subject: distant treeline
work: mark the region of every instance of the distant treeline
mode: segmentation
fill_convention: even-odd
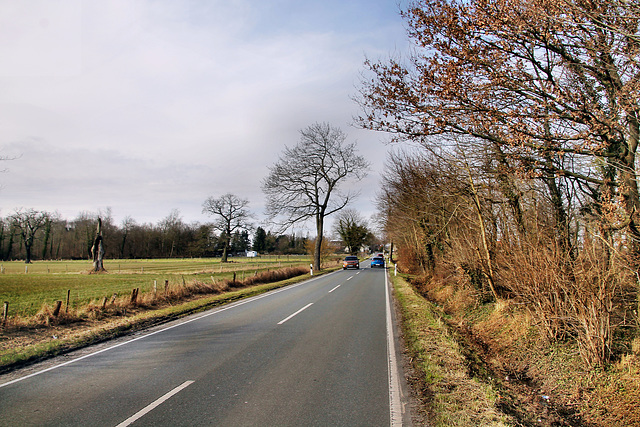
[[[0,260],[26,259],[26,245],[30,246],[30,260],[57,259],[91,259],[91,248],[95,239],[98,217],[102,218],[102,233],[106,250],[106,257],[126,259],[145,258],[216,257],[221,255],[225,240],[221,235],[215,233],[212,224],[195,222],[188,224],[182,221],[178,212],[174,211],[156,224],[140,224],[130,217],[125,218],[120,224],[115,224],[109,212],[105,215],[90,213],[82,213],[72,220],[63,219],[57,214],[31,210],[17,212],[4,218],[0,218]],[[230,254],[238,254],[250,250],[271,254],[304,254],[306,238],[301,238],[294,235],[276,235],[259,227],[251,232],[246,230],[235,232],[230,239]]]

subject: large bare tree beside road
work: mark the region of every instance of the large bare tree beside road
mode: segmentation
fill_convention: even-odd
[[[356,143],[345,144],[346,136],[342,130],[325,123],[316,123],[300,131],[301,137],[297,145],[291,148],[286,147],[279,159],[270,169],[270,173],[263,182],[262,187],[267,197],[266,212],[270,219],[281,218],[280,224],[284,230],[296,223],[310,219],[315,219],[317,235],[314,259],[314,269],[321,269],[320,257],[325,217],[346,207],[358,193],[340,190],[339,186],[350,178],[361,179],[366,175],[369,164],[364,158],[356,153]]]
[[[249,201],[238,197],[230,193],[228,193],[218,198],[209,197],[203,204],[203,212],[217,218],[213,224],[213,228],[221,232],[221,238],[224,239],[224,245],[222,258],[221,262],[227,262],[228,258],[228,251],[233,232],[249,228],[252,215],[248,209]]]

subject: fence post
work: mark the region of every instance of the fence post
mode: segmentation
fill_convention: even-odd
[[[6,324],[7,318],[8,316],[8,312],[9,302],[7,301],[4,302],[3,313],[3,322],[2,326],[4,327]]]
[[[157,280],[154,280],[153,291],[154,295],[154,299],[156,298],[157,292]]]
[[[131,304],[136,305],[137,303],[138,292],[139,288],[134,288],[131,295],[130,302]]]
[[[106,304],[108,300],[108,298],[106,295],[103,299],[102,306],[103,311],[106,307]]]
[[[168,293],[169,281],[168,279],[165,280],[164,289],[164,294],[166,297]]]
[[[110,303],[112,305],[114,304],[117,296],[117,293],[114,293],[112,296]]]
[[[53,316],[56,317],[58,316],[61,308],[62,302],[63,301],[60,300],[56,301],[55,306],[53,313]]]
[[[66,313],[70,312],[69,311],[70,299],[70,294],[71,290],[70,289],[67,291],[66,308]]]

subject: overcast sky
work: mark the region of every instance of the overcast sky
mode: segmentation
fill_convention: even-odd
[[[294,146],[299,141],[299,131],[315,122],[327,122],[342,129],[372,164],[370,176],[356,185],[363,192],[354,207],[366,217],[373,213],[375,192],[386,153],[386,135],[356,129],[351,125],[360,108],[351,100],[356,94],[365,58],[383,59],[406,50],[407,39],[396,0],[203,0],[199,1],[157,0],[87,1],[75,0],[0,0],[0,156],[15,158],[0,165],[0,216],[7,216],[20,207],[59,213],[66,219],[75,219],[80,212],[99,213],[110,209],[116,224],[128,215],[140,223],[156,223],[177,208],[185,223],[210,221],[201,211],[204,199],[230,192],[250,200],[250,209],[262,219],[265,205],[260,183],[285,146]]]

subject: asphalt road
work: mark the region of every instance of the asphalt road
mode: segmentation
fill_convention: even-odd
[[[366,269],[367,263],[359,270],[339,271],[221,308],[196,315],[111,345],[65,359],[63,363],[30,370],[30,374],[12,379],[0,378],[0,426],[71,426],[75,425],[108,426],[210,425],[229,426],[377,426],[402,425],[401,382],[396,366],[393,335],[388,335],[390,312],[384,269]]]

